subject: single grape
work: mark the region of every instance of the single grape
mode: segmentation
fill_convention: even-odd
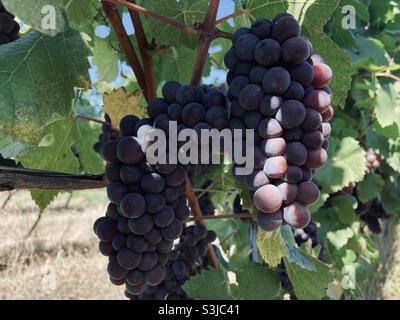
[[[241,91],[239,97],[239,102],[240,104],[245,110],[250,111],[258,109],[264,96],[264,93],[262,87],[258,85],[254,84],[252,84],[245,86]]]
[[[251,83],[256,84],[262,85],[263,80],[265,73],[269,70],[265,67],[261,66],[257,64],[251,70],[249,74],[249,79]]]
[[[184,123],[188,126],[193,128],[195,125],[199,123],[204,121],[206,113],[204,108],[201,104],[197,103],[188,103],[184,108],[182,112],[182,119]]]
[[[284,208],[283,213],[283,217],[286,222],[290,225],[295,228],[304,228],[310,223],[311,219],[311,217],[308,209],[297,202],[294,202],[294,203]]]
[[[300,128],[294,128],[296,129],[289,130],[285,130],[283,137],[286,141],[287,142],[298,142],[302,141],[304,134],[303,130]]]
[[[128,224],[129,229],[133,234],[138,235],[143,235],[150,231],[153,227],[153,221],[151,215],[147,214],[143,214],[143,215],[137,218],[133,219],[129,219]]]
[[[106,142],[102,148],[101,150],[101,154],[104,160],[110,163],[118,163],[119,161],[118,157],[117,156],[117,150],[118,140],[111,140],[107,142]]]
[[[263,80],[263,87],[264,91],[268,94],[277,95],[282,95],[289,88],[290,84],[290,75],[287,70],[281,67],[275,67],[268,70],[265,74]]]
[[[292,184],[296,184],[301,182],[303,177],[303,173],[301,167],[289,165],[287,171],[283,177],[281,179],[285,182]]]
[[[280,178],[284,176],[287,170],[287,163],[286,159],[282,156],[277,156],[279,157],[274,157],[268,158],[265,162],[264,167],[263,169],[267,176],[268,177],[272,179],[276,179]]]
[[[257,223],[259,227],[267,231],[273,231],[277,229],[281,226],[283,222],[282,212],[283,211],[279,210],[277,212],[266,214],[262,212],[258,212],[256,216]]]
[[[181,221],[177,219],[174,219],[172,223],[168,226],[164,228],[161,229],[161,232],[164,238],[172,241],[178,238],[181,234],[183,230],[183,226]]]
[[[291,38],[296,37],[300,34],[301,30],[299,23],[292,17],[288,16],[284,17],[283,17],[276,21],[272,31],[272,38],[273,38],[281,43],[283,43],[287,40]]]
[[[190,103],[202,103],[203,101],[204,96],[203,92],[201,88],[190,85],[182,85],[178,90],[176,94],[176,102],[182,105],[183,106],[185,106]]]
[[[139,118],[134,115],[127,115],[121,119],[120,124],[119,123],[120,130],[123,136],[133,136],[136,134],[136,130],[135,129],[137,124],[139,120]]]
[[[232,46],[226,53],[224,57],[224,63],[227,69],[232,70],[234,70],[239,61],[239,59],[236,54],[235,51],[235,50]]]
[[[320,148],[318,149],[312,150],[308,150],[307,155],[307,160],[305,164],[304,165],[309,168],[312,169],[317,169],[321,167],[326,163],[327,159],[328,158],[327,153],[324,149]]]
[[[331,98],[327,92],[320,90],[316,90],[308,94],[304,100],[304,106],[315,110],[321,113],[324,113],[331,104]]]
[[[260,39],[256,36],[252,34],[248,33],[243,35],[242,35],[236,40],[234,48],[235,48],[235,52],[238,58],[245,61],[250,61],[254,59],[255,50],[257,45],[260,41]]]
[[[305,62],[294,66],[290,71],[291,79],[298,82],[304,86],[308,86],[313,82],[314,76],[315,75],[313,66],[307,62]]]
[[[136,164],[140,162],[144,159],[145,155],[142,151],[141,146],[139,140],[135,137],[124,137],[119,140],[117,147],[117,155],[120,161],[126,164]]]
[[[165,100],[160,98],[157,98],[153,100],[148,104],[147,109],[148,116],[153,119],[154,119],[160,115],[166,113],[168,108],[168,104]]]
[[[246,112],[246,111],[240,104],[238,99],[236,99],[231,102],[231,115],[237,118],[242,118],[245,116]]]
[[[310,56],[311,52],[309,44],[304,38],[300,37],[293,37],[284,42],[282,46],[282,57],[284,62],[294,65],[300,64],[305,62],[308,57]]]
[[[251,33],[255,35],[261,39],[269,38],[271,35],[273,24],[270,20],[264,18],[260,18],[255,21],[254,22],[251,27]]]
[[[321,89],[328,86],[332,80],[333,76],[333,73],[331,68],[327,65],[323,63],[314,63],[313,67],[314,69],[315,75],[313,83],[313,86],[317,89]]]
[[[313,132],[309,132],[304,135],[302,141],[305,146],[309,149],[317,149],[321,148],[325,140],[323,134],[319,131],[311,131]]]
[[[294,100],[286,100],[282,105],[275,116],[275,119],[278,120],[282,127],[286,129],[293,129],[300,126],[303,122],[306,116],[306,110],[301,102]]]
[[[167,81],[164,85],[162,89],[162,94],[165,100],[169,103],[174,103],[176,100],[177,91],[180,89],[181,85],[181,84],[175,81]]]
[[[322,114],[322,120],[326,122],[330,121],[333,118],[334,114],[334,110],[332,106],[329,106]]]
[[[249,189],[254,191],[265,185],[269,184],[270,182],[263,170],[258,170],[260,171],[256,171],[250,175],[246,176],[244,180],[246,185]]]
[[[281,137],[283,131],[281,126],[278,121],[272,118],[266,118],[259,124],[258,131],[259,134],[262,138],[267,139],[276,138]]]
[[[302,124],[302,129],[307,132],[316,130],[321,127],[322,121],[322,117],[320,113],[313,109],[307,108],[306,111],[306,115],[303,123]]]
[[[105,177],[108,182],[116,182],[120,181],[120,173],[121,165],[118,163],[109,163],[106,165],[105,172]]]
[[[300,166],[304,164],[306,162],[307,158],[307,150],[303,144],[299,142],[289,142],[291,143],[287,143],[286,148],[285,156],[288,164],[290,164]]]
[[[170,119],[177,121],[181,121],[182,117],[183,106],[177,103],[171,103],[173,104],[169,105],[167,112]]]
[[[153,215],[153,219],[154,223],[157,227],[163,228],[169,226],[173,221],[175,217],[175,213],[174,212],[170,207],[166,206],[163,209]]]
[[[286,100],[295,100],[302,101],[304,98],[304,89],[302,85],[299,82],[293,81],[292,80],[288,89],[283,95],[283,99]]]
[[[135,165],[124,165],[121,167],[120,174],[120,179],[126,184],[131,184],[131,185],[139,183],[139,182],[143,175],[143,172],[139,166]]]
[[[249,85],[249,80],[247,77],[243,76],[237,76],[239,77],[235,77],[230,85],[228,92],[228,94],[236,98],[239,98],[241,90],[248,85]]]
[[[320,191],[318,187],[318,186],[311,182],[304,182],[299,185],[299,191],[296,200],[300,203],[306,206],[314,203],[318,201],[320,196]]]
[[[284,139],[282,138],[274,138],[270,139],[263,140],[261,147],[261,148],[267,157],[270,157],[283,156],[285,152],[286,148],[286,143]]]
[[[275,96],[266,95],[262,100],[260,106],[260,112],[266,116],[270,117],[275,115],[281,106],[283,102],[281,97]]]
[[[217,106],[213,107],[212,107],[207,111],[206,116],[206,120],[208,124],[209,124],[214,128],[221,130],[227,127],[227,126],[229,122],[229,116],[227,110],[221,107]]]
[[[148,244],[146,240],[141,236],[136,235],[132,234],[129,234],[126,241],[126,244],[128,248],[138,253],[142,253],[147,250],[148,246]]]
[[[266,39],[259,42],[258,43],[255,49],[254,57],[258,64],[262,65],[263,66],[270,67],[274,65],[280,60],[281,54],[281,48],[280,43],[273,39]]]
[[[285,182],[281,183],[280,182],[277,186],[278,189],[281,194],[283,201],[283,203],[287,205],[292,203],[296,200],[298,193],[298,187],[296,184],[292,184]]]
[[[118,204],[122,199],[129,191],[128,187],[124,184],[119,182],[112,182],[107,185],[107,195],[109,200],[113,203]]]
[[[164,188],[166,184],[165,179],[160,175],[156,173],[148,173],[143,176],[140,182],[140,185],[142,189],[145,193],[161,193]]]
[[[145,194],[144,197],[146,204],[146,211],[150,213],[155,213],[159,211],[165,206],[166,202],[165,198],[160,194]]]
[[[119,205],[120,212],[126,217],[131,218],[136,218],[142,215],[145,211],[145,201],[142,195],[141,195],[137,193],[129,193],[123,197]]]

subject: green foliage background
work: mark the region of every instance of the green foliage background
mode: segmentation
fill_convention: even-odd
[[[305,299],[339,298],[341,294],[354,298],[363,298],[363,284],[380,259],[376,237],[365,231],[364,225],[356,215],[357,206],[374,200],[396,221],[400,213],[400,103],[400,82],[387,75],[399,75],[400,63],[399,37],[400,33],[400,5],[393,0],[306,0],[302,1],[250,0],[236,0],[236,10],[243,10],[245,14],[219,26],[225,31],[232,32],[239,27],[247,26],[258,17],[272,17],[279,12],[288,11],[295,15],[302,23],[304,33],[312,42],[317,53],[321,54],[334,71],[333,89],[335,114],[328,164],[317,172],[316,180],[322,191],[321,200],[312,207],[313,219],[321,225],[320,234],[325,246],[325,264],[317,259],[318,250],[306,244],[298,248],[288,227],[283,227],[279,232],[267,233],[260,231],[253,242],[249,241],[249,224],[241,221],[217,221],[209,223],[209,227],[217,230],[224,254],[220,256],[222,269],[208,271],[192,279],[185,288],[196,298],[217,299],[282,299],[284,293],[279,284],[276,267],[283,258],[297,298]],[[101,95],[123,86],[129,94],[139,90],[135,78],[124,65],[117,38],[113,31],[104,39],[95,36],[95,27],[107,25],[99,1],[63,0],[1,0],[7,9],[29,26],[24,29],[26,33],[19,41],[0,47],[0,152],[4,157],[18,159],[25,167],[73,173],[102,173],[103,163],[91,149],[99,133],[99,126],[76,119],[77,113],[98,117],[102,114],[103,106]],[[195,58],[197,39],[147,17],[142,17],[147,36],[153,38],[156,46],[166,45],[164,50],[154,56],[158,91],[166,80],[189,81]],[[208,0],[142,0],[139,4],[189,25],[204,20]],[[219,182],[214,186],[213,199],[221,213],[231,213],[233,200],[238,193],[247,194],[229,177],[230,165],[220,165],[212,168],[207,174]],[[204,76],[209,76],[211,68],[223,69],[223,54],[231,45],[228,40],[218,39],[213,42],[213,50],[206,65]],[[43,30],[41,25],[42,14],[40,8],[45,4],[54,6],[58,23],[55,30]],[[354,30],[342,29],[343,9],[347,4],[356,8],[357,26]],[[367,173],[365,155],[368,148],[376,150],[383,159],[378,170]],[[40,207],[45,208],[58,193],[32,190],[32,197]],[[356,275],[356,287],[351,289],[339,289],[340,294],[332,294],[349,271]],[[341,191],[352,182],[358,183],[356,193],[348,194]],[[89,79],[89,62],[97,68],[96,79]],[[252,251],[254,262],[249,262],[248,256]],[[122,76],[118,82],[113,81],[118,75]],[[145,103],[141,100],[140,107],[144,109]],[[131,36],[132,41],[136,47],[135,37]]]

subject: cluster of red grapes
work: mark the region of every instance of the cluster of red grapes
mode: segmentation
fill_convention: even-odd
[[[0,1],[0,45],[7,44],[16,40],[20,38],[19,37],[20,26],[18,22],[14,21],[15,16],[8,12]]]
[[[251,190],[252,201],[258,210],[257,219],[259,226],[268,231],[276,230],[284,221],[295,228],[304,228],[310,221],[310,214],[307,206],[317,201],[320,194],[319,189],[311,180],[315,171],[327,162],[328,138],[332,130],[329,122],[333,118],[332,98],[331,91],[328,86],[332,79],[332,71],[330,67],[314,58],[312,44],[305,38],[300,36],[301,26],[290,14],[284,13],[276,16],[272,21],[263,18],[256,20],[250,28],[241,28],[236,31],[233,38],[233,47],[225,54],[225,64],[229,70],[226,80],[229,86],[228,97],[231,102],[231,115],[229,127],[238,130],[255,129],[255,145],[254,149],[255,169],[252,175],[237,178]]]
[[[109,141],[115,139],[117,139],[119,135],[119,132],[112,127],[111,119],[107,113],[104,115],[105,122],[101,127],[101,134],[99,135],[98,142],[96,142],[93,146],[94,151],[97,153],[101,154],[101,151],[104,145]]]
[[[160,165],[152,166],[146,161],[142,143],[137,136],[142,127],[142,121],[134,116],[127,116],[121,121],[120,128],[122,137],[107,142],[101,150],[103,158],[107,161],[106,172],[108,198],[111,202],[108,207],[106,216],[97,220],[94,225],[94,230],[100,241],[100,252],[109,257],[108,273],[113,284],[121,285],[125,284],[128,292],[134,296],[144,292],[146,287],[159,285],[165,278],[167,265],[174,241],[180,237],[183,229],[183,223],[189,215],[189,211],[184,194],[185,190],[185,169],[178,165]],[[143,278],[145,282],[138,285],[133,285],[136,278]]]
[[[371,148],[370,147],[367,151],[366,157],[367,163],[367,168],[371,171],[375,170],[376,169],[380,166],[380,156]]]
[[[147,287],[143,293],[136,297],[132,297],[127,294],[128,298],[142,300],[187,300],[191,299],[182,287],[189,279],[189,274],[197,273],[202,267],[202,262],[207,253],[209,245],[216,240],[216,235],[214,231],[208,230],[202,225],[189,225],[184,231],[180,239],[178,244],[171,253],[169,261],[166,267],[166,276],[163,282],[157,286]]]

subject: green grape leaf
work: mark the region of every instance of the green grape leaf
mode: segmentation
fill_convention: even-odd
[[[177,22],[192,26],[198,22],[203,22],[208,8],[208,0],[187,0],[183,1],[157,0],[147,0],[142,2],[144,6],[154,11],[163,16],[169,17]],[[157,43],[175,46],[185,46],[193,49],[197,47],[198,43],[198,36],[191,36],[171,25],[154,20],[154,18],[148,17],[148,24],[153,38],[157,39]]]
[[[345,228],[347,229],[342,229],[334,231],[332,231],[327,233],[327,238],[334,247],[338,250],[344,247],[348,242],[354,235],[354,231],[350,228]]]
[[[202,300],[232,300],[231,291],[229,281],[226,273],[221,269],[213,269],[204,271],[199,275],[191,277],[190,281],[186,282],[183,288],[192,298]]]
[[[280,286],[280,282],[278,274],[264,266],[256,263],[249,263],[237,270],[235,270],[238,286],[235,291],[233,285],[232,288],[234,299],[259,300],[273,300],[282,299],[283,295],[283,291]]]
[[[58,191],[46,190],[36,189],[34,189],[30,191],[31,197],[32,199],[39,208],[39,209],[43,210],[50,205],[51,201],[52,203],[59,193]]]
[[[376,118],[379,123],[383,128],[391,125],[397,121],[397,123],[400,123],[399,118],[399,113],[400,111],[397,102],[398,93],[393,84],[383,85],[381,86],[377,81],[376,88],[376,100],[374,109]]]
[[[317,271],[315,266],[313,262],[309,260],[307,256],[305,256],[303,252],[299,250],[299,249],[296,243],[293,235],[292,228],[287,225],[281,226],[281,237],[285,246],[285,259],[290,263],[294,263],[303,269],[306,269],[313,272]]]
[[[334,197],[333,196],[332,201],[333,207],[340,221],[345,224],[351,224],[356,218],[355,208],[358,205],[356,201],[354,201],[354,198],[348,195],[338,195]]]
[[[34,147],[21,143],[20,141],[12,139],[11,137],[7,135],[4,131],[0,129],[0,154],[5,158],[13,158],[24,154],[32,150],[33,148]]]
[[[348,52],[353,59],[354,63],[357,68],[363,68],[368,70],[375,71],[385,69],[389,65],[388,56],[386,52],[382,43],[378,40],[373,38],[369,38],[358,36],[355,40],[358,51],[357,53],[353,52],[354,51]]]
[[[331,136],[331,146],[329,150],[329,159],[326,165],[317,171],[315,176],[316,180],[323,190],[323,192],[334,193],[349,185],[350,182],[359,182],[364,178],[366,169],[366,154],[359,144],[359,142],[353,138],[348,137],[339,140]]]
[[[93,63],[97,68],[97,81],[100,82],[104,81],[109,82],[113,81],[118,75],[119,69],[118,64],[119,56],[111,46],[109,39],[104,39],[96,37],[94,42],[93,55]]]
[[[75,29],[79,29],[90,24],[97,14],[97,8],[100,8],[100,4],[95,1],[67,0],[2,0],[2,2],[8,11],[19,17],[25,23],[31,26],[36,30],[42,33],[50,36],[54,36],[65,31],[68,25]]]
[[[316,271],[312,271],[303,268],[296,263],[292,262],[293,263],[289,262],[287,258],[284,258],[285,268],[286,266],[286,271],[293,286],[293,288],[297,298],[300,300],[318,300],[324,298],[326,295],[326,290],[329,284],[333,281],[333,277],[327,265],[315,258],[306,254],[304,254],[306,257],[308,259],[315,265]]]
[[[98,140],[100,128],[96,125],[91,126],[91,124],[85,121],[77,121],[77,128],[79,131],[79,138],[76,143],[76,149],[79,155],[79,160],[81,169],[86,173],[95,174],[100,174],[104,172],[104,163],[100,156],[94,151],[93,146]]]
[[[279,229],[272,232],[268,232],[258,227],[257,238],[257,246],[259,251],[262,258],[269,266],[273,267],[277,267],[281,260],[285,255],[285,246],[282,240]]]
[[[195,61],[196,52],[195,51],[185,47],[171,47],[168,51],[164,52],[160,57],[160,72],[162,77],[169,80],[175,80],[182,83],[186,83],[190,81],[191,73],[192,75],[193,65]],[[204,75],[208,74],[211,66],[211,62],[208,58],[204,70]]]
[[[44,127],[44,137],[38,147],[34,150],[18,158],[24,167],[32,169],[37,169],[75,174],[79,174],[81,165],[78,159],[72,151],[72,146],[77,142],[83,152],[83,159],[84,167],[88,166],[87,162],[94,158],[86,154],[88,153],[82,146],[87,138],[87,130],[83,131],[80,129],[86,125],[80,125],[83,120],[67,119],[60,120],[56,120]],[[42,209],[48,205],[57,193],[56,191],[50,191],[36,190],[32,193],[32,197]]]
[[[21,39],[6,46],[0,46],[0,125],[9,136],[26,144],[37,144],[41,137],[41,127],[57,115],[66,117],[71,113],[75,87],[83,86],[87,77],[88,62],[87,57],[89,52],[79,33],[73,31],[69,31],[52,38],[43,35],[33,30]]]
[[[369,173],[365,178],[365,179],[358,184],[357,189],[357,194],[358,198],[361,202],[365,203],[377,197],[381,192],[384,186],[384,182],[381,176],[377,174],[373,173]]]

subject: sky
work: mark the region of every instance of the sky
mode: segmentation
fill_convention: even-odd
[[[216,69],[212,66],[210,75],[207,77],[203,77],[203,84],[210,84],[216,82],[220,83],[225,81],[226,73],[225,71]],[[234,11],[234,2],[231,0],[221,0],[219,8],[217,15],[217,19],[226,16]],[[134,29],[130,17],[128,13],[123,13],[123,23],[128,34],[129,35],[134,34]],[[106,26],[99,26],[96,30],[96,36],[103,38],[109,36],[109,28]],[[132,73],[132,69],[124,64],[120,64],[120,68],[123,68],[126,75]],[[95,67],[92,67],[89,72],[92,80],[95,81],[96,77],[96,72]],[[122,81],[121,77],[117,77],[112,84],[115,85],[122,85]],[[210,47],[210,50],[216,50],[217,48]]]

